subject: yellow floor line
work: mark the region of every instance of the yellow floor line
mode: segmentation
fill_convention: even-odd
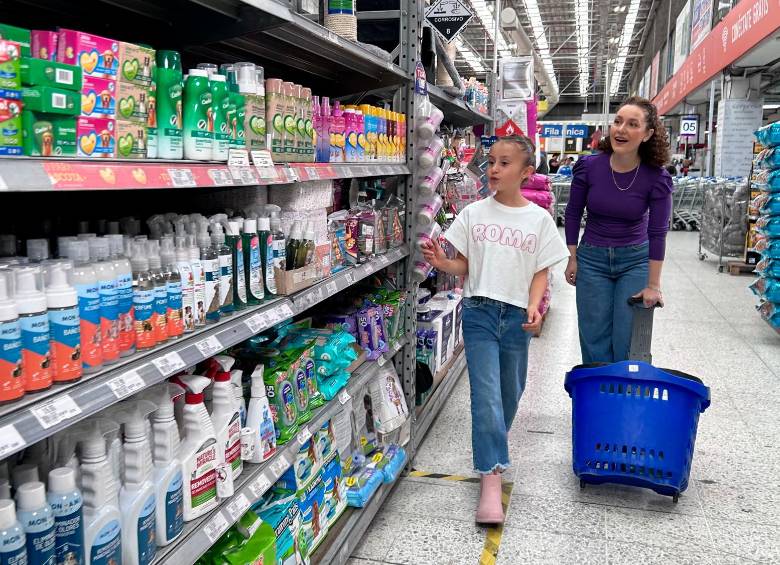
[[[500,546],[501,541],[503,534],[503,525],[496,525],[488,528],[486,539],[481,556],[480,555],[479,565],[495,565]],[[513,484],[514,483],[505,482],[502,487],[502,503],[505,516],[507,515]]]

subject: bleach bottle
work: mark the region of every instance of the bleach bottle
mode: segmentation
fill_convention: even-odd
[[[17,489],[16,496],[19,512],[19,518],[25,532],[28,563],[36,565],[55,565],[55,519],[51,508],[46,500],[45,485],[41,482],[36,481],[23,484]]]
[[[17,519],[16,514],[15,505],[13,500],[4,499],[0,501],[0,562],[4,565],[25,565],[28,563],[26,551],[26,537],[21,524]]]
[[[55,558],[57,564],[84,565],[84,529],[82,508],[83,504],[82,494],[76,485],[76,473],[73,468],[62,467],[51,470],[48,477],[49,485],[48,502],[52,509],[55,521]]]
[[[148,417],[155,409],[155,405],[151,402],[143,400],[121,402],[115,418],[124,425],[124,482],[119,494],[119,503],[122,516],[122,564],[127,565],[150,565],[156,554],[156,507],[155,488],[151,482],[153,466],[147,431]]]

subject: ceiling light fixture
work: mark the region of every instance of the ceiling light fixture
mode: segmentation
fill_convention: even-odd
[[[495,37],[494,29],[495,27],[495,18],[493,12],[495,6],[491,5],[490,9],[484,0],[470,0],[471,5],[486,32],[492,41],[497,43],[499,53],[502,58],[507,58],[512,56],[512,52],[504,37],[501,31],[498,38]]]
[[[575,9],[575,25],[577,36],[577,49],[579,80],[579,92],[580,96],[587,96],[590,84],[589,77],[590,64],[589,63],[589,35],[588,6],[589,0],[576,0]]]
[[[473,51],[467,46],[463,42],[460,38],[456,38],[455,41],[456,48],[461,56],[469,67],[476,73],[487,73],[487,68],[483,65],[482,58]]]
[[[641,0],[631,0],[631,2],[626,15],[623,29],[618,46],[617,58],[610,83],[610,95],[615,96],[619,90],[620,85],[632,38],[634,33],[634,29],[638,15],[639,7]]]
[[[552,83],[553,90],[558,91],[558,83],[555,74],[550,52],[549,45],[546,38],[537,0],[523,0],[526,8],[526,13],[531,24],[537,50],[542,61],[542,63],[549,76]]]

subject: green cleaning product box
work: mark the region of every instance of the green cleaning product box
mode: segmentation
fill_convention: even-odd
[[[21,118],[23,103],[19,100],[15,98],[8,98],[0,97],[0,155],[22,155],[22,123]]]
[[[135,84],[122,82],[116,82],[116,119],[121,120],[136,122],[145,127],[148,119],[148,105],[147,101],[148,93],[148,87],[142,87]]]
[[[76,155],[76,118],[59,114],[48,114],[26,110],[22,112],[23,146],[24,154],[28,156],[65,156],[72,157]]]
[[[75,91],[80,92],[82,88],[82,70],[78,66],[30,57],[23,57],[20,64],[21,76],[21,81],[24,86],[45,86]]]
[[[0,39],[8,40],[18,43],[20,47],[21,56],[27,57],[31,57],[31,31],[27,29],[0,23]]]
[[[9,40],[0,40],[0,88],[7,89],[17,89],[21,87],[20,66],[20,44]]]
[[[22,91],[22,99],[26,109],[38,112],[53,113],[74,116],[80,113],[80,103],[81,101],[79,93],[69,90],[44,86],[38,86],[34,87],[25,87]]]
[[[146,159],[146,128],[145,124],[123,120],[116,120],[116,157],[120,159]]]
[[[153,67],[155,63],[156,52],[151,48],[130,43],[120,42],[119,47],[119,74],[117,78],[120,82],[125,82],[134,84],[148,89],[152,82]]]

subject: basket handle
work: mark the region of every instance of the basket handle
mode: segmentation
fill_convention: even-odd
[[[645,309],[649,309],[644,306],[644,300],[640,297],[630,296],[627,303],[631,306],[644,308]],[[661,308],[664,306],[660,303],[655,303],[650,309]]]

